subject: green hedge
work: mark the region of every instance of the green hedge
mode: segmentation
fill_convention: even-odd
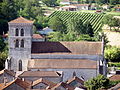
[[[120,62],[109,62],[108,65],[110,67],[114,67],[112,66],[119,67],[120,67]]]

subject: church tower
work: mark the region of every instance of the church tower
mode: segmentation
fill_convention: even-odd
[[[26,71],[27,69],[28,60],[31,59],[31,49],[32,37],[32,33],[33,21],[28,20],[22,17],[20,17],[16,19],[11,21],[7,24],[9,24],[9,37],[8,41],[9,45],[9,53],[8,68],[9,70],[20,71]]]

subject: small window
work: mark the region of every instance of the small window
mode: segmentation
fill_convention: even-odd
[[[18,48],[19,46],[19,42],[18,38],[15,42],[15,47]]]
[[[19,71],[22,71],[22,60],[19,60]]]
[[[24,40],[22,38],[21,43],[21,47],[24,48]]]
[[[21,36],[24,36],[24,29],[21,29]]]
[[[17,27],[15,31],[15,36],[19,36],[19,31]]]

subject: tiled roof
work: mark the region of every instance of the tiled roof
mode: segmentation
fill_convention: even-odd
[[[84,60],[78,59],[33,59],[29,61],[28,64],[28,68],[43,69],[49,69],[47,68],[51,69],[50,68],[54,69],[52,68],[57,69],[71,69],[69,68],[76,69],[84,69],[82,68],[87,69],[96,69],[97,67],[97,61],[89,60],[82,59]]]
[[[60,83],[59,83],[51,89],[53,90],[57,90],[58,87],[61,86],[66,89],[69,90],[74,90],[74,87],[72,87],[67,84],[63,82],[62,82]]]
[[[33,34],[33,36],[32,37],[36,39],[39,39],[44,38],[39,34]]]
[[[30,52],[38,54],[43,53],[66,53],[81,54],[87,54],[91,55],[102,54],[102,43],[100,42],[90,42],[83,41],[79,42],[32,42],[32,51]]]
[[[14,83],[25,89],[30,88],[30,84],[17,78],[17,79],[14,80],[8,83],[1,88],[1,90],[3,90],[8,87]]]
[[[114,75],[109,78],[109,79],[113,81],[117,81],[120,80],[120,74],[116,74]]]
[[[26,71],[24,72],[20,75],[18,76],[21,77],[33,77],[31,76],[36,77],[59,77],[58,72],[52,71]]]
[[[74,78],[68,80],[67,83],[68,84],[69,84],[74,81],[76,81],[82,84],[83,86],[84,82],[82,79],[81,79],[75,76],[76,77],[72,77]]]
[[[9,22],[10,23],[32,23],[34,22],[30,20],[26,20],[28,19],[22,17],[18,17],[18,18]]]
[[[74,6],[89,6],[89,4],[71,4]]]
[[[34,81],[33,80],[32,86],[34,86],[40,83],[43,83],[47,85],[49,89],[55,86],[56,84],[52,82],[42,78],[39,79]]]
[[[1,69],[0,74],[7,73],[12,76],[14,77],[15,75],[16,74],[12,71],[5,69],[3,70],[2,71]]]

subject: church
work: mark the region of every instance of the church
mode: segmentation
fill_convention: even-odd
[[[85,80],[87,80],[93,77],[95,77],[99,74],[107,75],[106,74],[106,62],[104,58],[104,42],[94,42],[80,41],[76,41],[66,42],[68,41],[60,42],[50,42],[43,40],[34,40],[34,36],[32,28],[34,22],[26,19],[22,17],[18,17],[18,18],[9,22],[9,36],[8,40],[9,46],[9,56],[5,63],[5,68],[9,70],[11,70],[17,73],[17,72],[30,71],[59,71],[63,72],[63,81],[65,81],[72,77],[74,73],[77,77],[81,77]]]

